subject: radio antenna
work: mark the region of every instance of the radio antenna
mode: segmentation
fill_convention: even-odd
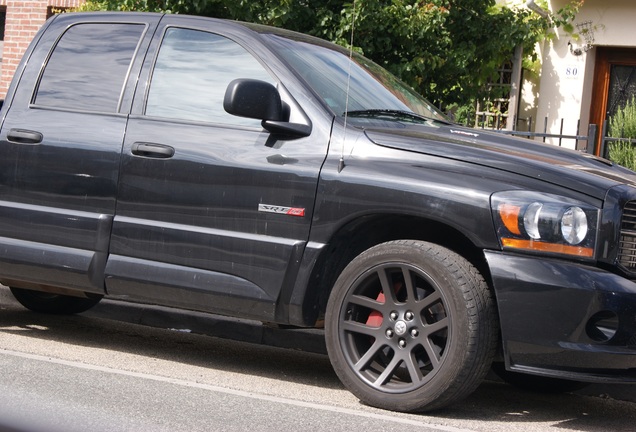
[[[352,60],[353,52],[354,32],[356,12],[356,0],[353,0],[353,7],[351,23],[351,33],[350,37],[349,58],[347,77],[346,96],[345,102],[344,123],[344,128],[342,140],[341,151],[340,159],[338,165],[338,171],[339,173],[344,169],[345,165],[344,157],[346,137],[349,99]]]

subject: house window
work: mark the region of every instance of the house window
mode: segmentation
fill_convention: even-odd
[[[4,41],[5,30],[6,16],[6,6],[0,6],[0,41]]]

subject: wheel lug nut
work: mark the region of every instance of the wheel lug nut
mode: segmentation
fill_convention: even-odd
[[[387,329],[385,333],[388,338],[389,336],[389,338],[393,337],[394,333],[391,329]]]
[[[416,338],[415,337],[419,336],[419,331],[416,329],[412,329],[410,333],[412,337]]]
[[[395,311],[390,313],[390,318],[393,320],[397,320],[399,316],[397,312],[396,313]]]
[[[398,342],[398,345],[402,348],[404,348],[406,345],[406,341],[404,339],[400,339]]]
[[[406,320],[410,321],[411,320],[414,318],[414,314],[413,313],[409,311],[410,312],[406,312],[405,316]]]

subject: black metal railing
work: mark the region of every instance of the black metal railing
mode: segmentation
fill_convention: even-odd
[[[610,144],[616,142],[628,142],[636,147],[636,139],[616,138],[607,136],[608,132],[608,122],[604,121],[600,132],[597,124],[589,124],[587,130],[587,134],[582,134],[580,128],[582,121],[578,120],[575,134],[563,134],[565,119],[560,119],[559,133],[548,133],[548,117],[544,118],[542,132],[532,131],[533,123],[533,117],[515,119],[515,130],[504,130],[506,122],[507,116],[506,114],[487,115],[483,114],[478,117],[476,128],[491,130],[504,134],[529,138],[530,139],[540,139],[544,143],[548,138],[558,140],[558,145],[561,146],[566,142],[570,142],[574,141],[574,149],[592,154],[596,151],[597,139],[599,143],[598,155],[608,159],[609,148]],[[520,122],[525,123],[526,130],[518,130],[517,127]],[[599,132],[602,138],[598,140]]]
[[[544,117],[543,132],[532,131],[533,118],[516,119],[515,124],[515,130],[503,130],[499,126],[505,123],[497,119],[494,123],[499,127],[493,128],[486,125],[493,122],[489,121],[483,115],[480,122],[478,121],[477,127],[483,129],[489,129],[504,134],[529,138],[534,139],[540,138],[544,143],[548,138],[558,140],[558,145],[562,146],[565,140],[574,141],[574,148],[588,153],[594,153],[595,146],[598,134],[598,126],[594,124],[589,124],[586,135],[582,134],[580,129],[581,125],[580,118],[577,122],[576,132],[573,134],[563,134],[565,119],[560,119],[559,133],[551,133],[547,132],[548,126],[548,117]],[[521,121],[525,122],[528,130],[525,131],[517,130],[516,125]]]

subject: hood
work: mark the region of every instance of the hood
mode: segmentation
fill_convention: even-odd
[[[636,187],[636,173],[593,155],[538,142],[498,133],[452,125],[403,125],[399,128],[366,128],[365,132],[368,138],[377,145],[442,157],[489,167],[537,179],[584,193],[598,199],[604,199],[608,189],[619,184],[628,184]]]

